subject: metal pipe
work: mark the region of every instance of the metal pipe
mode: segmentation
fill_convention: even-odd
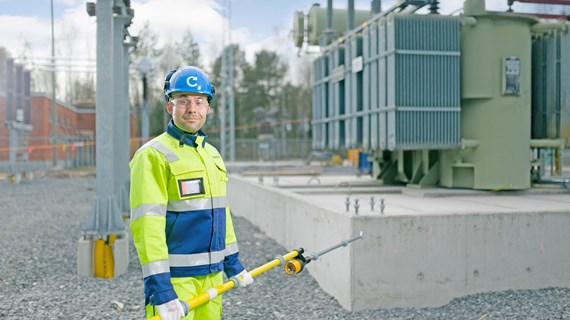
[[[57,122],[56,99],[56,88],[55,65],[55,51],[54,28],[54,11],[53,0],[51,0],[51,58],[52,66],[51,79],[52,85],[51,108],[50,107],[51,115],[51,142],[54,146],[57,142]],[[55,167],[57,164],[58,152],[56,147],[53,147],[52,160],[52,165]]]
[[[113,97],[112,122],[113,126],[112,130],[113,148],[112,159],[113,157],[113,174],[112,178],[114,186],[114,194],[120,209],[124,211],[123,201],[124,203],[124,189],[125,173],[129,172],[128,167],[125,169],[128,164],[128,160],[124,162],[123,152],[128,152],[128,138],[124,134],[123,130],[126,120],[128,111],[128,107],[123,99],[123,67],[124,63],[123,42],[124,34],[123,7],[115,2],[113,9],[112,20],[111,24],[112,36],[113,69],[111,70],[113,79],[112,95]]]
[[[359,236],[353,238],[348,240],[344,240],[342,241],[338,244],[316,253],[314,253],[308,256],[311,260],[318,260],[319,257],[340,247],[345,247],[349,245],[350,243],[363,238],[363,231],[360,231]]]
[[[348,12],[347,26],[347,30],[351,30],[354,29],[354,0],[348,0],[348,7],[347,14]]]
[[[564,149],[565,144],[565,140],[563,139],[531,139],[530,142],[530,147],[533,148],[553,148]]]
[[[232,43],[231,32],[231,1],[228,1],[228,30],[229,46],[228,50],[229,84],[229,95],[228,93],[229,101],[229,137],[230,135],[229,149],[230,161],[235,162],[235,108],[234,85],[234,52]]]
[[[142,80],[143,86],[143,105],[142,112],[141,127],[142,139],[141,143],[143,144],[147,142],[149,137],[149,114],[148,95],[148,91],[147,74],[145,73]]]
[[[551,22],[549,23],[540,23],[534,24],[531,28],[531,32],[536,33],[542,33],[557,30],[565,32],[568,28],[567,24],[564,22]]]
[[[327,0],[327,31],[331,31],[332,30],[333,16],[333,1],[331,0]]]
[[[543,4],[562,5],[570,5],[570,0],[515,0],[521,3],[526,3]]]
[[[327,11],[326,28],[320,38],[320,46],[322,47],[326,47],[332,40],[334,38],[335,32],[333,28],[333,2],[332,0],[328,0],[327,3]]]
[[[371,3],[371,12],[373,16],[381,12],[382,11],[381,6],[381,0],[372,0]]]
[[[13,110],[14,86],[14,61],[11,57],[6,60],[6,118],[7,121],[14,121]]]
[[[478,147],[480,145],[480,141],[479,140],[467,139],[461,139],[461,149],[474,148]]]
[[[29,71],[24,70],[23,76],[24,100],[24,123],[29,124],[31,123],[30,116],[31,99],[30,94],[31,75]]]
[[[570,16],[569,15],[559,14],[554,14],[536,13],[529,13],[525,12],[523,13],[525,14],[533,15],[543,19],[549,19],[566,20],[570,20]],[[519,12],[517,13],[522,13],[524,12]]]

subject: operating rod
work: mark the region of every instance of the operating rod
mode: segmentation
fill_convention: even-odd
[[[212,300],[221,294],[233,288],[237,285],[238,280],[233,277],[230,280],[214,288],[210,288],[202,293],[182,302],[183,304],[187,304],[188,310],[184,313],[187,314],[187,311],[192,310],[205,303]],[[249,273],[253,278],[277,266],[298,256],[300,250],[302,253],[302,249],[298,249],[276,258],[250,271]],[[155,320],[162,319],[158,315],[151,318],[151,319]]]
[[[345,247],[349,245],[350,243],[363,238],[363,231],[360,231],[359,236],[353,238],[348,240],[344,240],[342,241],[338,244],[326,249],[321,251],[321,252],[311,254],[308,257],[313,260],[318,260],[319,257],[340,247]]]

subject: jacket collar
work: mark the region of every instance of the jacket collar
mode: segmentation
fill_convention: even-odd
[[[199,142],[204,148],[206,141],[207,135],[200,129],[195,135],[184,131],[175,126],[171,119],[168,125],[166,132],[174,138],[179,141],[179,147],[183,147],[185,144],[193,147],[197,147]]]

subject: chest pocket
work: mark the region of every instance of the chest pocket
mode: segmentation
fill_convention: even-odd
[[[212,157],[216,166],[216,171],[217,181],[218,191],[220,196],[225,196],[226,194],[226,184],[228,180],[227,174],[227,170],[225,166],[222,158],[218,156],[213,156],[215,157]]]
[[[208,191],[205,166],[198,160],[193,161],[187,160],[178,160],[170,163],[170,167],[171,175],[169,181],[169,193],[170,199],[197,197],[203,197]]]

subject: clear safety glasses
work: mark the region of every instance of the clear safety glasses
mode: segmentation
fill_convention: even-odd
[[[208,103],[206,98],[204,97],[198,96],[196,97],[191,97],[177,98],[172,100],[172,101],[175,105],[176,106],[180,108],[187,109],[193,104],[195,106],[199,108],[202,108],[208,106]]]

